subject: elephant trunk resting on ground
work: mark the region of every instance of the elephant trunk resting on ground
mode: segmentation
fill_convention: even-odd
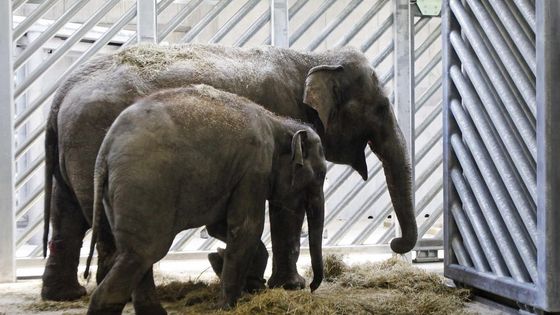
[[[221,276],[223,298],[225,306],[233,306],[241,293],[251,261],[263,230],[265,213],[265,200],[284,205],[275,215],[287,216],[304,209],[308,217],[310,249],[314,278],[310,289],[315,290],[322,282],[323,272],[321,248],[324,214],[323,184],[326,172],[326,164],[319,136],[308,125],[277,116],[244,98],[203,85],[166,90],[152,94],[123,111],[110,128],[101,146],[95,168],[95,191],[92,244],[88,264],[92,256],[102,213],[104,207],[116,248],[115,263],[92,296],[88,314],[119,314],[132,293],[136,314],[165,314],[154,291],[152,265],[165,256],[178,232],[187,229],[207,225],[211,231],[217,230],[227,244]]]
[[[45,244],[48,236],[48,219],[52,219],[53,235],[49,244],[50,252],[43,277],[42,298],[47,299],[75,299],[86,292],[78,283],[76,273],[82,239],[91,222],[93,198],[93,171],[97,154],[105,133],[116,117],[139,97],[162,89],[186,86],[193,83],[202,83],[246,97],[277,114],[312,124],[321,138],[327,160],[352,166],[365,180],[368,176],[364,150],[368,143],[383,165],[391,198],[404,236],[392,240],[391,247],[395,252],[403,253],[412,249],[416,242],[417,230],[412,201],[411,166],[404,139],[396,121],[393,110],[365,56],[359,51],[349,48],[331,50],[319,53],[307,53],[274,47],[244,49],[211,45],[184,45],[171,47],[137,46],[125,48],[114,54],[98,57],[82,66],[66,81],[62,84],[54,98],[46,129]],[[268,283],[271,287],[302,288],[305,280],[297,273],[296,263],[299,253],[299,231],[304,216],[302,211],[292,217],[270,216],[274,227],[271,231],[273,251],[273,273]],[[112,263],[107,254],[112,250],[101,237],[98,246],[98,282]],[[267,254],[265,246],[260,241],[255,260],[266,261]],[[292,237],[286,238],[278,231],[289,230]],[[282,206],[271,204],[271,209]]]

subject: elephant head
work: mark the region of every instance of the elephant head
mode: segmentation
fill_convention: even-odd
[[[273,242],[273,252],[280,252],[287,253],[290,264],[281,266],[285,267],[294,266],[299,256],[299,247],[286,249],[276,247],[287,246],[299,242],[304,213],[307,215],[309,234],[309,245],[313,274],[313,280],[310,285],[312,292],[319,286],[323,278],[322,243],[322,238],[324,219],[324,204],[323,187],[326,171],[326,163],[320,138],[315,132],[310,129],[296,131],[291,138],[290,152],[278,157],[281,166],[276,172],[269,205],[271,221],[271,233],[280,234],[289,242]],[[268,283],[272,287],[279,285],[275,279],[271,278]],[[279,277],[282,272],[289,272],[285,270],[273,273]],[[304,283],[304,281],[288,281],[288,283]],[[297,272],[292,274],[299,276]]]
[[[369,177],[364,150],[367,143],[382,163],[393,205],[403,233],[402,237],[391,240],[391,247],[394,252],[405,253],[409,251],[415,246],[417,238],[417,230],[412,199],[411,163],[403,135],[397,123],[393,109],[388,99],[384,94],[375,74],[364,55],[354,50],[345,50],[334,58],[323,58],[330,63],[313,67],[308,72],[305,82],[303,103],[317,112],[322,129],[322,139],[326,157],[328,161],[349,165],[360,174],[365,181]]]

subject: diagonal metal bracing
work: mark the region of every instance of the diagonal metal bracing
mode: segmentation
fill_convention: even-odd
[[[470,207],[479,207],[489,225],[493,237],[500,246],[498,248],[512,277],[518,281],[530,283],[531,279],[516,247],[503,219],[497,210],[495,203],[491,200],[491,196],[486,186],[482,181],[482,177],[475,165],[472,157],[462,143],[459,136],[455,134],[451,136],[453,149],[458,160],[463,167],[464,178],[458,169],[456,172],[461,176],[452,176],[453,183],[460,195],[463,204],[470,204]],[[459,189],[459,187],[470,187],[472,190],[472,196],[462,196],[461,193],[466,194],[470,191]]]
[[[360,47],[360,51],[365,52],[387,31],[389,30],[389,28],[393,26],[394,19],[392,15],[391,15],[385,19],[381,24],[379,28],[375,30],[372,34]]]
[[[534,43],[536,38],[535,33],[531,28],[528,22],[519,10],[519,9],[514,3],[514,1],[506,1],[506,4],[509,8],[513,16],[517,22],[519,27],[519,31],[523,32],[527,37],[530,41]]]
[[[501,61],[504,65],[506,70],[534,116],[536,116],[536,94],[534,86],[530,82],[525,75],[525,73],[515,58],[515,57],[499,33],[488,14],[480,4],[475,1],[468,1],[476,17],[482,28],[488,30],[485,34],[493,47],[500,52],[498,56]],[[484,42],[480,35],[476,30],[473,19],[467,13],[458,0],[450,0],[450,6],[470,43],[473,45]]]
[[[65,11],[63,15],[58,18],[55,22],[36,39],[29,43],[21,53],[19,53],[14,62],[14,71],[20,68],[33,54],[37,52],[40,47],[53,36],[81,10],[88,2],[86,1],[76,1],[72,7]],[[16,122],[16,125],[18,125],[18,120],[23,119],[19,117],[27,117],[24,113],[18,115]]]
[[[19,248],[32,238],[36,233],[42,229],[43,225],[43,218],[39,216],[39,217],[34,219],[28,226],[21,236],[19,236],[16,242],[16,248]]]
[[[177,29],[177,27],[183,23],[185,19],[191,15],[203,2],[205,0],[195,0],[191,1],[182,8],[165,26],[158,34],[158,42],[162,42],[170,33]]]
[[[13,30],[13,39],[15,40],[19,38],[24,35],[27,30],[38,20],[51,8],[60,0],[45,0]]]
[[[16,179],[15,187],[16,191],[20,189],[32,176],[34,176],[39,169],[43,164],[44,160],[44,155],[41,155],[33,160],[31,164],[22,172],[17,174]]]
[[[336,18],[332,20],[306,48],[306,50],[310,51],[314,51],[336,28],[350,15],[355,8],[363,2],[363,0],[352,0],[337,16]]]
[[[45,126],[46,126],[46,122],[42,122],[42,124],[33,130],[26,138],[22,143],[18,143],[16,147],[15,154],[15,158],[16,160],[20,158],[23,154],[27,152],[36,141],[38,141],[43,134]]]
[[[290,47],[312,26],[324,13],[326,11],[335,3],[335,0],[325,0],[320,6],[314,13],[310,15],[308,19],[298,28],[290,35],[289,42]]]
[[[60,76],[57,81],[48,88],[38,97],[34,100],[30,107],[31,108],[39,108],[56,90],[60,82],[62,82],[68,78],[75,68],[95,54],[103,47],[127,24],[135,17],[136,6],[133,6],[109,29],[85,52]],[[40,138],[44,130],[46,122],[44,122],[39,126],[26,138],[25,142],[18,144],[15,155],[17,160],[28,150],[32,144]]]
[[[463,103],[469,114],[468,116],[463,108],[452,104],[451,108],[459,126],[462,131],[466,142],[472,150],[476,150],[478,156],[477,163],[484,170],[485,178],[499,207],[519,216],[519,223],[526,228],[524,235],[528,234],[534,246],[536,242],[536,208],[521,186],[519,176],[505,151],[497,133],[509,132],[506,130],[493,131],[493,127],[479,105],[479,101],[456,65],[450,68],[450,74],[463,99]]]
[[[472,52],[468,48],[457,31],[450,32],[450,41],[470,75],[475,75],[479,84],[490,81],[492,86],[498,95],[504,108],[520,136],[526,148],[529,151],[533,166],[536,159],[536,140],[535,121],[530,119],[526,112],[522,109],[521,105],[508,86],[504,78],[494,66],[491,58],[482,51],[483,58],[476,59]],[[494,97],[490,97],[491,92],[489,90],[487,99],[491,100]],[[526,154],[521,152],[519,157],[523,159]],[[488,81],[482,76],[487,75]],[[478,61],[482,64],[483,68],[480,67]],[[490,89],[487,84],[485,89]],[[498,108],[498,106],[493,107]]]
[[[495,12],[504,26],[504,29],[507,31],[513,42],[523,57],[534,76],[536,73],[536,51],[534,43],[525,33],[518,31],[521,27],[510,10],[505,1],[490,1],[489,3],[493,8]]]
[[[333,47],[341,47],[347,44],[355,37],[357,33],[363,29],[368,22],[370,22],[373,17],[387,4],[388,0],[380,0],[370,7],[370,8],[358,22],[354,25],[352,29],[343,36]],[[391,15],[382,23],[380,28],[388,28],[392,23],[393,19],[393,15]],[[371,38],[367,40],[366,39],[366,43],[370,43],[368,47],[372,45],[376,40]],[[362,49],[363,52],[367,49]],[[386,26],[387,23],[389,26]]]
[[[15,11],[21,7],[27,0],[14,0],[12,4],[12,11]]]
[[[28,211],[30,209],[43,197],[43,186],[38,186],[28,195],[26,200],[20,201],[20,202],[16,209],[16,220],[19,219],[25,215]]]
[[[209,41],[209,43],[217,43],[221,41],[225,35],[227,35],[239,21],[241,21],[259,2],[259,0],[249,0],[219,29]]]
[[[178,251],[182,249],[184,245],[190,241],[201,229],[202,228],[194,228],[188,230],[184,233],[180,239],[176,240],[172,247],[171,247],[170,251]]]
[[[530,0],[513,0],[513,2],[516,6],[521,14],[522,14],[533,33],[535,33],[536,25],[535,20],[536,22],[535,15],[535,7],[533,3],[532,4]]]
[[[504,259],[506,256],[501,253],[502,250],[499,248],[496,241],[500,239],[494,238],[493,233],[506,233],[504,223],[498,216],[485,213],[478,204],[472,191],[465,181],[465,180],[460,170],[456,168],[450,171],[453,184],[455,188],[453,192],[455,200],[461,200],[462,204],[462,210],[466,214],[466,218],[472,226],[481,248],[480,253],[485,254],[480,256],[484,256],[487,260],[493,272],[499,276],[511,276]],[[506,239],[505,235],[501,238]]]
[[[423,222],[418,228],[418,234],[420,239],[424,237],[426,234],[434,225],[441,217],[443,213],[443,202],[440,202],[435,208],[430,215],[430,217]],[[436,236],[433,237],[434,240],[441,239]],[[443,230],[443,226],[440,230],[440,231]]]
[[[464,69],[471,79],[470,82],[474,86],[474,90],[468,85],[462,85],[464,93],[468,94],[470,99],[474,99],[478,96],[487,113],[480,111],[472,114],[478,114],[474,122],[487,125],[492,123],[504,145],[503,155],[507,155],[513,164],[509,166],[509,170],[505,176],[501,171],[503,177],[511,178],[515,182],[507,187],[515,190],[509,192],[513,195],[520,194],[519,198],[516,203],[518,207],[530,209],[534,212],[536,212],[535,200],[536,196],[536,176],[535,172],[536,166],[529,149],[524,146],[525,142],[521,140],[516,128],[512,129],[511,126],[515,124],[510,120],[502,106],[498,104],[484,78],[478,69],[474,60],[468,51],[457,33],[451,33],[450,37],[450,41],[456,49]],[[528,139],[530,144],[534,145],[533,150],[536,150],[536,136],[533,132],[532,138]],[[479,121],[477,119],[481,119],[486,116],[489,120]],[[529,124],[522,127],[530,128]],[[498,169],[505,172],[505,169]],[[518,122],[519,126],[523,122]],[[490,128],[488,127],[478,127],[481,128]],[[531,133],[530,129],[527,133]]]
[[[65,80],[75,68],[89,58],[103,47],[121,30],[134,18],[137,6],[133,6],[110,28],[75,61],[60,77],[58,82]],[[27,200],[20,205],[16,210],[16,217],[20,218],[40,200],[43,196],[43,186],[41,185],[31,193]],[[16,151],[16,156],[20,156],[28,150],[33,143],[39,139],[43,132],[45,125],[44,123],[33,132],[24,143],[20,145]],[[40,156],[31,167],[18,177],[18,187],[21,187],[26,181],[31,176],[37,171],[42,164],[44,156]],[[32,106],[39,106],[58,88],[58,83],[54,83],[50,88],[33,102]],[[42,222],[34,224],[32,228],[20,238],[18,240],[17,244],[22,245],[42,227]]]
[[[204,18],[200,21],[190,30],[181,38],[179,42],[184,43],[189,43],[193,41],[195,37],[203,31],[205,27],[217,17],[231,2],[227,0],[222,0],[216,4]]]
[[[500,37],[504,42],[514,57],[516,61],[523,71],[525,78],[530,85],[534,88],[536,88],[535,83],[535,73],[530,70],[529,64],[528,66],[529,61],[524,59],[523,55],[520,52],[516,47],[514,40],[509,35],[503,24],[502,24],[498,15],[492,8],[489,3],[485,2],[483,5],[489,17],[491,22],[496,28],[499,32]],[[489,31],[482,28],[482,24],[479,23],[477,27],[478,31],[485,36],[485,40],[495,49],[497,48],[492,43],[490,37],[485,34]]]
[[[520,219],[519,215],[508,197],[504,196],[505,190],[501,181],[498,177],[490,158],[484,148],[476,138],[475,134],[465,126],[459,126],[461,132],[470,149],[477,158],[473,161],[461,139],[457,135],[451,138],[452,145],[462,165],[469,165],[478,168],[484,177],[477,176],[476,182],[469,182],[480,202],[487,203],[492,207],[492,211],[499,212],[513,241],[518,252],[521,256],[523,263],[523,268],[527,270],[533,281],[536,279],[537,270],[536,265],[536,247]],[[467,119],[462,111],[460,104],[456,101],[452,101],[451,108],[454,116],[459,124]],[[478,190],[478,194],[475,185],[479,185]]]
[[[464,246],[464,241],[462,237],[458,234],[454,234],[451,240],[451,246],[453,250],[453,254],[461,265],[473,268],[473,263],[466,250]]]
[[[56,62],[69,51],[72,46],[82,39],[85,34],[91,30],[111,9],[120,2],[117,0],[109,0],[74,33],[58,48],[54,52],[51,57],[41,64],[30,74],[26,77],[24,81],[17,85],[14,94],[14,98],[17,99],[40,77],[45,74],[46,71],[52,67],[55,62]]]
[[[456,202],[451,205],[450,209],[454,218],[457,223],[457,227],[460,233],[463,238],[465,249],[468,255],[471,259],[473,263],[475,269],[485,272],[489,272],[490,268],[488,263],[483,255],[478,254],[483,251],[476,238],[475,233],[473,229],[465,215],[460,205]]]

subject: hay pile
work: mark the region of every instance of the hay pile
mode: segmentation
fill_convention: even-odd
[[[397,259],[390,259],[384,262],[347,266],[340,256],[329,255],[324,258],[325,274],[325,282],[313,295],[309,290],[295,291],[286,291],[282,289],[271,289],[255,295],[245,295],[234,310],[225,311],[217,308],[219,289],[217,282],[207,285],[196,284],[198,288],[183,297],[174,296],[175,303],[166,306],[170,313],[179,314],[232,314],[236,315],[247,314],[406,314],[469,314],[462,309],[469,296],[469,290],[450,288],[444,285],[443,278],[435,274],[428,273]],[[193,296],[197,296],[198,292],[205,298],[196,299],[197,303],[193,303]],[[311,276],[311,272],[307,271],[306,276]],[[194,284],[185,283],[186,287]]]
[[[349,266],[345,264],[340,256],[329,255],[324,258],[325,280],[319,289],[312,294],[309,289],[297,291],[286,291],[282,289],[271,289],[255,295],[243,295],[235,309],[225,311],[219,308],[220,287],[217,281],[210,282],[194,281],[181,282],[169,279],[155,279],[161,284],[157,286],[158,295],[169,314],[230,314],[235,315],[252,314],[392,314],[430,315],[469,314],[463,308],[464,304],[469,298],[469,290],[448,288],[440,276],[426,272],[394,258],[378,263],[372,263]],[[48,311],[81,308],[87,308],[89,296],[75,302],[37,302],[28,309],[31,311]],[[311,271],[307,270],[306,276],[311,277]],[[128,305],[127,313],[132,311]]]

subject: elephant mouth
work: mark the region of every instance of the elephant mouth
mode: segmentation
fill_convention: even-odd
[[[352,168],[356,171],[357,171],[364,181],[367,181],[368,177],[369,177],[367,163],[365,154],[365,150],[366,144],[370,144],[371,141],[367,141],[367,143],[364,143],[358,147],[359,152],[358,150],[355,154],[355,157],[353,162],[351,164]],[[371,149],[371,144],[370,147]]]

